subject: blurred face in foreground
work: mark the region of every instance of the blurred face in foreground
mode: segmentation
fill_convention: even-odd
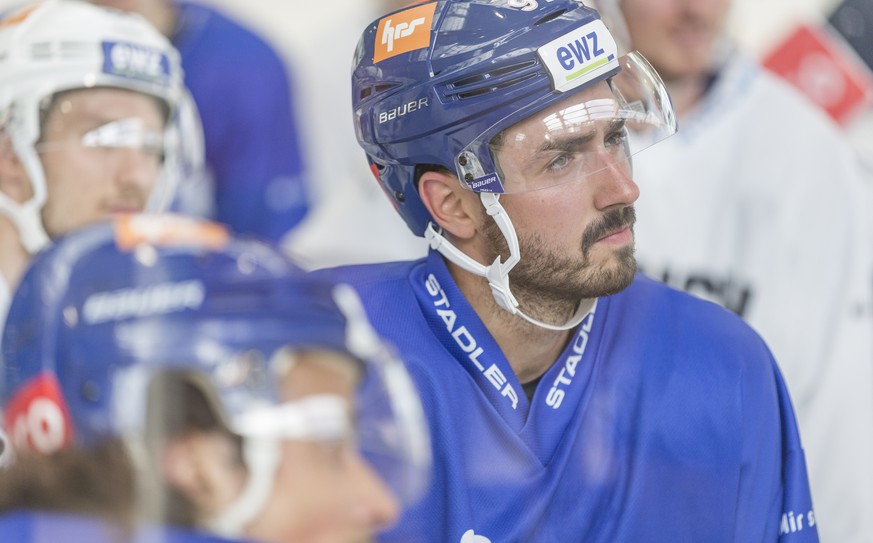
[[[278,543],[307,542],[348,542],[369,541],[374,532],[397,519],[398,504],[377,475],[360,455],[353,437],[347,435],[345,439],[333,441],[285,441],[282,446],[282,458],[272,495],[266,508],[247,529],[247,535],[253,539]],[[283,385],[283,397],[291,403],[318,394],[330,394],[343,398],[347,403],[351,419],[359,376],[345,355],[324,351],[299,353]]]
[[[287,356],[287,370],[282,381],[281,393],[283,402],[278,408],[290,407],[297,412],[290,415],[296,428],[306,424],[312,436],[300,439],[283,439],[279,444],[279,458],[267,499],[257,513],[242,528],[244,538],[269,543],[348,543],[370,541],[374,533],[392,523],[398,515],[398,503],[380,478],[359,453],[354,435],[355,393],[360,377],[357,364],[344,355],[327,351],[306,351],[293,354],[281,352],[278,356]],[[168,446],[163,465],[170,484],[185,494],[199,512],[199,524],[208,523],[209,518],[219,518],[242,495],[248,477],[256,477],[253,470],[247,469],[239,449],[239,443],[225,432],[193,432]],[[308,401],[328,400],[325,410]]]

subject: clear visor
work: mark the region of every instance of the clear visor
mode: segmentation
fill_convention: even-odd
[[[192,100],[186,93],[168,109],[154,97],[112,88],[100,88],[101,96],[91,96],[79,90],[58,94],[50,103],[50,109],[45,110],[39,140],[34,146],[45,171],[49,166],[47,160],[61,166],[74,160],[83,168],[93,167],[108,175],[115,175],[121,179],[136,180],[142,203],[139,210],[164,211],[172,206],[180,189],[188,181],[205,175],[201,124]],[[108,101],[105,111],[99,107],[101,98]],[[64,157],[61,153],[75,156]]]
[[[235,533],[221,524],[229,518],[252,519],[275,499],[289,499],[288,508],[294,508],[293,496],[305,501],[307,496],[326,495],[340,510],[374,507],[390,510],[408,504],[421,495],[429,479],[429,440],[416,393],[400,361],[361,361],[346,354],[328,350],[295,350],[283,347],[267,357],[256,351],[226,353],[220,346],[204,344],[197,348],[216,361],[211,373],[165,372],[148,377],[142,367],[133,366],[119,382],[122,391],[140,387],[148,381],[146,432],[131,432],[136,448],[149,450],[151,458],[167,468],[167,450],[156,450],[155,443],[176,443],[188,440],[191,434],[212,435],[214,464],[224,487],[198,516],[207,519],[204,527],[225,536]],[[133,394],[122,393],[117,408],[119,413],[135,402]],[[285,498],[277,498],[275,488],[286,488]],[[178,387],[179,382],[187,383],[199,392],[192,394],[192,387]],[[125,386],[124,381],[141,385]]]
[[[275,404],[262,404],[228,413],[228,422],[233,432],[246,440],[276,440],[284,442],[304,442],[342,453],[341,458],[366,462],[368,470],[402,503],[412,502],[421,495],[427,484],[429,476],[429,444],[426,425],[420,414],[419,400],[411,381],[400,362],[390,358],[362,362],[345,354],[319,350],[295,352],[284,348],[275,354],[270,363],[270,371],[279,385]],[[341,474],[354,466],[354,462],[337,462],[330,467]],[[230,406],[237,404],[232,394],[226,394],[224,404]],[[345,473],[343,488],[354,479],[354,473]]]
[[[630,174],[630,159],[633,155],[675,133],[677,125],[672,105],[660,77],[641,54],[633,52],[619,58],[620,72],[609,79],[573,92],[560,101],[544,108],[537,104],[530,105],[530,109],[539,111],[497,133],[493,127],[465,148],[457,159],[459,177],[468,189],[478,192],[522,193],[580,181],[611,168],[620,168],[626,175]],[[502,121],[494,126],[506,124]]]
[[[123,149],[131,149],[139,151],[144,155],[154,158],[157,164],[162,160],[165,152],[165,141],[163,128],[148,128],[144,119],[137,117],[130,117],[106,123],[87,131],[82,136],[72,135],[56,139],[52,138],[36,144],[36,150],[40,153],[46,153],[72,149],[77,150],[84,149],[109,151]]]

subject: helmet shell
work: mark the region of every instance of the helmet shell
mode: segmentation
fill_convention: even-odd
[[[356,134],[381,184],[412,231],[422,236],[431,218],[418,195],[415,176],[416,164],[440,165],[455,173],[460,152],[475,139],[489,139],[504,129],[566,97],[567,93],[556,90],[548,69],[537,53],[538,49],[565,34],[600,19],[598,13],[575,0],[440,0],[384,16],[366,29],[355,53],[352,83]],[[492,159],[486,150],[478,155],[487,173],[495,171]],[[580,90],[615,73],[617,69],[605,72],[574,90]],[[404,42],[418,48],[405,52]]]
[[[72,0],[48,0],[27,7],[0,20],[0,78],[5,82],[0,91],[0,112],[13,116],[7,122],[17,122],[27,134],[27,143],[32,144],[39,138],[39,107],[44,100],[60,91],[105,86],[130,90],[153,96],[161,100],[171,109],[175,108],[184,88],[179,54],[166,38],[139,15]]]
[[[72,431],[49,440],[47,452],[70,443],[86,446],[131,432],[131,421],[141,420],[144,401],[119,396],[118,376],[138,367],[147,372],[175,370],[209,374],[235,353],[261,353],[266,357],[283,346],[322,348],[351,354],[346,339],[346,319],[332,297],[333,285],[304,273],[274,249],[256,241],[232,237],[220,225],[176,216],[138,215],[86,227],[62,238],[37,257],[21,281],[10,308],[2,343],[3,366],[0,375],[0,401],[13,442],[20,444],[19,419],[29,417],[17,408],[10,409],[35,382],[44,384],[45,375],[57,386],[56,396]],[[269,397],[255,397],[260,391],[252,390],[252,400],[269,401]],[[266,364],[266,360],[254,357],[252,363]]]

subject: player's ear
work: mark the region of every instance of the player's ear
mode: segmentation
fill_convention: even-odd
[[[16,202],[22,203],[30,199],[33,195],[32,190],[28,176],[21,161],[13,149],[10,139],[2,132],[0,132],[0,190],[7,196]]]
[[[229,453],[227,449],[234,446],[227,435],[216,432],[204,432],[194,431],[184,436],[171,439],[164,444],[160,461],[160,466],[165,482],[186,496],[196,508],[201,516],[209,517],[219,512],[235,499],[244,485],[245,469],[232,460],[235,455]]]
[[[481,216],[479,199],[477,194],[462,187],[457,177],[445,171],[428,171],[421,175],[418,186],[421,199],[435,221],[445,231],[460,239],[469,239],[473,237],[476,231],[477,219]]]

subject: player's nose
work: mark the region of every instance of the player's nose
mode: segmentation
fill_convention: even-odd
[[[150,193],[157,180],[160,164],[159,158],[148,152],[133,148],[120,148],[113,151],[116,156],[116,182],[123,187],[134,188],[146,195]]]
[[[355,519],[359,524],[375,531],[388,526],[395,522],[400,512],[400,506],[397,499],[382,480],[363,458],[358,456],[354,459],[353,480],[355,501],[352,512]]]
[[[595,205],[597,209],[604,210],[614,206],[626,207],[632,205],[640,196],[639,187],[632,178],[632,173],[629,159],[614,161],[606,161],[605,167],[595,174]]]

